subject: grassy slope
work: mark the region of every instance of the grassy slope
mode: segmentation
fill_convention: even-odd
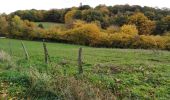
[[[59,23],[47,22],[35,22],[37,25],[42,24],[43,24],[44,28],[57,27],[55,26],[60,27],[64,27],[64,24]]]
[[[170,52],[166,51],[141,50],[129,49],[116,49],[98,48],[94,48],[82,46],[83,48],[83,57],[85,73],[90,73],[90,75],[88,76],[92,83],[101,85],[105,85],[105,88],[115,88],[113,92],[118,95],[121,94],[122,97],[127,97],[127,95],[138,98],[153,98],[166,99],[170,98],[169,96],[170,92],[170,86],[168,82],[170,82]],[[77,69],[76,64],[78,47],[79,49],[80,45],[74,45],[55,43],[47,43],[48,48],[52,63],[55,64],[59,63],[63,59],[67,59],[69,62],[71,67],[69,69],[67,73],[71,75],[75,74]],[[40,42],[24,41],[26,48],[27,48],[31,58],[30,63],[32,66],[36,66],[38,68],[42,67],[44,59],[43,52],[42,43]],[[20,59],[24,59],[23,50],[20,41],[11,39],[12,45],[13,56],[16,62],[21,66],[30,66],[27,64]],[[112,73],[108,75],[106,72],[102,72],[102,78],[100,73],[94,73],[95,68],[93,67],[97,64],[102,64],[108,71],[107,66],[108,64],[113,66]],[[9,51],[9,44],[8,46],[9,39],[0,39],[0,49],[7,51]],[[101,67],[102,71],[106,69]],[[126,91],[127,90],[130,92],[126,93]],[[118,65],[119,67],[113,67]],[[111,87],[110,83],[113,83]]]

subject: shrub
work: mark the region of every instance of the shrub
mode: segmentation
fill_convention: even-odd
[[[49,39],[50,39],[53,40],[51,39],[60,40],[61,34],[62,33],[60,29],[61,28],[56,27],[52,27],[52,28],[47,29],[44,34],[44,38]]]
[[[120,31],[120,28],[117,26],[111,25],[113,26],[109,26],[106,30],[107,33],[112,34],[113,34]]]
[[[38,27],[43,29],[44,28],[43,24],[38,24]]]
[[[70,42],[78,44],[89,45],[93,44],[97,39],[100,33],[100,29],[98,28],[96,24],[85,24],[84,26],[77,28],[72,29],[66,32],[65,35],[65,39]]]
[[[132,41],[134,36],[128,35],[129,34],[120,33],[116,33],[111,36],[112,38],[112,46],[115,47],[122,48],[126,48],[130,47]]]
[[[130,35],[138,35],[138,31],[135,25],[123,25],[120,30],[122,33]]]
[[[75,28],[82,27],[85,23],[86,25],[86,22],[79,20],[75,20],[73,23],[73,28]]]
[[[154,48],[159,49],[157,48],[162,49],[164,49],[166,44],[167,39],[163,37],[159,36],[148,36],[142,35],[138,38],[140,39],[135,40],[137,41],[135,42],[131,45],[135,48],[140,48],[149,49],[150,47],[150,49]]]
[[[167,35],[166,40],[165,49],[168,50],[170,50],[170,37],[168,36]]]
[[[112,36],[107,33],[101,32],[100,32],[98,37],[96,41],[95,40],[93,44],[92,45],[92,46],[103,47],[111,47],[112,42],[111,37]]]

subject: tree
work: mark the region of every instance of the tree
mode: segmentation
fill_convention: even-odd
[[[124,15],[117,15],[114,17],[110,17],[110,24],[114,25],[112,24],[116,25],[121,26],[125,24],[127,24],[128,20],[128,17]]]
[[[92,8],[88,5],[83,5],[79,7],[79,10],[85,10],[90,9]]]
[[[24,23],[19,16],[16,15],[11,19],[10,24],[10,36],[19,37],[23,36],[22,35],[23,27],[24,27]]]
[[[36,27],[35,23],[31,22],[27,20],[23,20],[18,16],[17,15],[13,17],[10,22],[9,31],[10,29],[10,34],[9,35],[16,38],[21,38],[30,39],[34,38],[36,34],[35,33]]]
[[[90,10],[85,10],[82,12],[82,16],[83,18],[82,19],[88,22],[97,21],[102,21],[104,17],[104,16],[100,11],[96,10],[88,9]]]
[[[159,21],[156,22],[156,27],[154,31],[155,34],[159,34],[160,35],[165,33],[169,31],[170,31],[170,15],[169,15],[165,17],[164,17]]]
[[[95,9],[98,10],[104,14],[107,15],[110,13],[109,10],[106,5],[98,5],[100,6],[96,6]]]
[[[74,16],[76,12],[76,10],[70,10],[72,11],[68,11],[65,15],[65,23],[67,27],[68,28],[72,28],[73,27],[74,17]]]
[[[59,10],[51,9],[53,10],[48,10],[50,11],[46,12],[44,17],[45,21],[52,22],[56,22],[60,23],[61,21],[60,22],[61,16],[61,15]]]
[[[0,35],[6,35],[8,32],[8,22],[6,18],[7,17],[0,16]]]
[[[155,22],[148,19],[143,13],[138,12],[133,15],[129,17],[129,22],[127,23],[132,24],[136,25],[140,35],[147,35],[152,33],[155,27]]]

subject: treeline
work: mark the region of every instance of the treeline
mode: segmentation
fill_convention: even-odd
[[[13,16],[18,15],[22,19],[31,21],[36,22],[51,22],[64,23],[65,21],[65,15],[69,13],[69,17],[70,15],[73,19],[77,19],[82,20],[88,22],[92,22],[94,21],[99,23],[102,28],[106,29],[108,27],[112,25],[121,26],[128,23],[128,17],[132,15],[137,12],[141,12],[142,13],[150,20],[155,22],[155,27],[152,33],[153,34],[158,34],[162,35],[164,33],[168,31],[170,31],[170,26],[168,21],[167,23],[167,15],[170,15],[170,10],[167,8],[161,8],[163,9],[149,7],[145,6],[143,7],[136,5],[132,6],[126,5],[120,5],[110,6],[100,5],[93,8],[87,5],[81,5],[83,6],[63,9],[42,10],[34,10],[36,9],[28,10],[19,10],[10,14],[10,16],[15,17]]]
[[[130,19],[129,24],[126,24],[120,27],[116,26],[111,26],[106,29],[102,29],[99,25],[94,22],[90,23],[88,23],[84,21],[78,20],[74,21],[72,25],[69,26],[72,28],[60,27],[54,27],[47,29],[41,28],[43,27],[38,26],[33,22],[31,22],[27,20],[22,20],[19,16],[15,16],[7,21],[7,18],[1,16],[0,19],[0,33],[4,33],[0,35],[6,36],[10,38],[29,39],[31,40],[34,39],[43,39],[60,42],[71,43],[85,45],[99,47],[107,47],[128,48],[134,48],[155,49],[163,49],[170,50],[170,35],[168,34],[161,36],[156,36],[145,34],[140,34],[138,30],[138,28],[135,24],[131,24],[132,22]],[[145,16],[141,13],[137,13],[131,16],[132,18],[137,15],[140,15]]]
[[[29,40],[45,39],[53,41],[61,42],[78,44],[99,47],[106,47],[129,48],[133,48],[156,49],[163,49],[170,50],[170,17],[168,8],[163,10],[151,8],[162,13],[161,17],[153,16],[152,19],[144,14],[141,9],[146,9],[145,7],[124,5],[124,6],[116,6],[110,8],[106,6],[100,5],[93,9],[88,6],[84,6],[77,8],[74,7],[66,10],[66,9],[57,10],[41,11],[45,13],[52,11],[61,11],[64,17],[50,17],[54,14],[48,14],[51,16],[45,17],[50,20],[54,19],[57,22],[64,22],[66,27],[60,27],[60,26],[48,28],[49,29],[43,28],[43,24],[37,25],[32,21],[37,21],[39,20],[28,19],[32,17],[27,18],[28,16],[24,18],[20,15],[14,13],[7,15],[4,14],[0,15],[0,36],[6,36],[10,38],[31,39]],[[120,10],[110,10],[111,8],[115,8],[118,7]],[[131,12],[124,10],[125,8],[129,10],[134,7],[134,8]],[[22,12],[27,12],[27,11],[19,11]],[[123,7],[121,11],[120,7]],[[56,12],[56,16],[59,14]],[[43,19],[42,21],[48,21]],[[36,19],[41,18],[40,16]],[[45,14],[42,18],[44,18]],[[126,13],[129,12],[129,14]],[[33,10],[28,10],[29,11]],[[37,11],[39,10],[34,10]],[[30,14],[33,15],[35,14]]]

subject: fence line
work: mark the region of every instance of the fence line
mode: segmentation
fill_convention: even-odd
[[[21,44],[23,48],[26,60],[29,60],[29,56],[25,46],[23,42],[21,40]]]

